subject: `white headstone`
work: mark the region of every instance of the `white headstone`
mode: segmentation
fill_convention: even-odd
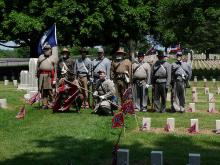
[[[208,96],[208,102],[215,102],[214,94],[213,93],[209,93]]]
[[[220,120],[216,120],[216,130],[220,130]]]
[[[196,87],[192,87],[192,93],[197,93],[197,88]]]
[[[197,76],[194,76],[194,83],[198,82],[197,81]]]
[[[29,85],[32,90],[37,90],[38,86],[37,85],[37,79],[36,75],[37,63],[38,59],[36,58],[30,58],[29,63]]]
[[[208,86],[207,85],[207,79],[204,79],[204,87]]]
[[[151,118],[143,118],[142,126],[142,130],[146,130],[149,131],[151,127]]]
[[[6,109],[7,107],[7,100],[5,99],[0,99],[0,108]]]
[[[18,84],[17,80],[13,80],[13,84],[16,88]]]
[[[118,149],[117,154],[117,165],[129,165],[129,150],[127,149]]]
[[[197,93],[192,93],[192,102],[198,102],[198,97]]]
[[[4,80],[4,84],[6,87],[9,83],[9,80]]]
[[[189,164],[192,165],[200,165],[200,154],[190,153],[189,154]]]
[[[209,94],[209,88],[207,87],[203,88],[206,90],[204,90],[205,94]]]
[[[196,125],[195,130],[197,132],[199,132],[199,124],[198,119],[190,119],[191,123],[191,127],[192,126],[195,124]]]
[[[174,131],[175,129],[175,119],[173,118],[167,118],[167,124],[169,127],[169,131]]]
[[[216,79],[212,79],[212,81],[215,85],[216,82]]]
[[[217,94],[220,94],[220,87],[218,87],[217,90]]]
[[[163,151],[152,151],[151,154],[151,165],[163,165]]]
[[[18,89],[27,89],[28,88],[28,84],[29,74],[27,70],[22,70],[20,73],[20,84],[18,85]]]
[[[196,108],[195,110],[195,103],[189,103],[189,110],[187,111],[191,112],[195,112]]]
[[[209,107],[208,112],[209,112],[213,113],[216,112],[215,105],[215,103],[209,103]]]

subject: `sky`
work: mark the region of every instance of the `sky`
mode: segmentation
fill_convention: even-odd
[[[9,46],[16,46],[16,44],[12,41],[8,41],[10,42],[2,43],[3,44]],[[1,44],[0,46],[0,50],[14,50],[14,48],[10,48],[2,46]]]

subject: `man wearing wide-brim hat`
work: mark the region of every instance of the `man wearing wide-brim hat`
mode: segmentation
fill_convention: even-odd
[[[70,57],[70,52],[68,48],[64,47],[62,50],[60,60],[59,58],[58,69],[58,78],[65,78],[69,81],[73,81],[75,76],[74,71],[74,63],[75,63],[73,59],[71,58]]]
[[[47,43],[46,43],[43,49],[43,54],[39,56],[37,63],[37,69],[38,85],[38,89],[41,93],[41,96],[43,100],[43,104],[42,108],[44,109],[48,109],[50,105],[51,102],[52,104],[52,86],[55,84],[56,80],[56,71],[55,73],[56,65],[57,65],[56,62],[52,56],[52,50],[51,46]]]
[[[172,93],[173,98],[171,101],[171,108],[172,112],[181,112],[181,113],[185,112],[185,94],[186,86],[188,82],[191,78],[192,72],[191,66],[187,63],[182,61],[182,52],[177,52],[176,55],[177,62],[172,63],[171,70],[172,75],[171,75]]]
[[[163,51],[158,51],[157,54],[158,59],[154,65],[152,66],[151,77],[151,83],[153,87],[153,92],[152,90],[153,96],[153,102],[154,108],[156,112],[162,112],[160,113],[166,112],[166,104],[167,92],[170,87],[171,75],[171,66],[166,60],[167,54]]]
[[[112,62],[111,67],[111,78],[114,82],[116,86],[116,94],[119,99],[119,103],[121,103],[124,101],[123,98],[123,94],[125,91],[129,86],[131,82],[132,77],[132,64],[130,60],[125,58],[126,53],[124,50],[124,48],[120,47],[116,52],[115,54],[116,56],[114,61]]]

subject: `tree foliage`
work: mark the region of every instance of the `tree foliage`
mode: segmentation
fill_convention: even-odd
[[[156,17],[157,21],[157,25],[154,30],[156,38],[160,41],[165,45],[168,46],[172,44],[180,42],[182,46],[192,48],[198,50],[209,52],[216,49],[220,49],[220,1],[212,0],[207,1],[205,0],[160,0],[158,4],[158,8]]]
[[[56,1],[49,0],[45,1],[45,0],[1,0],[0,7],[3,16],[1,18],[0,39],[9,40],[14,40],[21,43],[23,45],[29,45],[33,49],[37,44],[42,33],[50,27],[55,22],[57,26],[58,40],[60,45],[74,45],[91,46],[100,44],[105,45],[107,44],[116,47],[122,44],[126,44],[131,40],[139,40],[147,33],[149,28],[148,21],[150,17],[149,13],[151,4],[150,1],[142,0],[133,1],[129,0],[115,0],[117,1],[105,0],[82,1],[76,0],[54,0]]]
[[[104,45],[115,49],[120,45],[125,45],[129,48],[142,44],[147,34],[151,34],[161,43],[166,46],[180,42],[182,46],[208,52],[219,48],[220,42],[220,3],[216,0],[161,0],[157,1],[153,0],[93,0],[91,1],[70,0],[0,0],[0,41],[5,40],[14,40],[22,46],[30,46],[31,56],[36,56],[36,48],[39,40],[43,33],[55,22],[57,26],[58,45],[79,46],[85,46]]]

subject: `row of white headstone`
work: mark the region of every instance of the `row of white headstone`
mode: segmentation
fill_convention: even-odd
[[[145,131],[150,131],[151,129],[151,118],[143,118],[142,125],[142,130]],[[167,118],[166,125],[164,126],[168,126],[168,132],[174,132],[175,130],[175,118]],[[190,126],[193,127],[191,126],[195,125],[195,132],[199,132],[199,120],[197,119],[190,119]],[[216,120],[216,130],[220,130],[220,120]]]
[[[19,90],[25,90],[28,92],[24,95],[24,99],[27,100],[31,98],[32,96],[38,92],[38,80],[36,76],[37,60],[39,59],[35,58],[30,58],[29,63],[29,70],[22,70],[20,73],[20,81],[19,85],[17,80],[13,80],[13,85]],[[3,98],[1,99],[0,100],[0,108],[6,109],[7,107],[7,99]],[[9,85],[10,80],[4,80],[4,84],[5,86]]]
[[[118,149],[117,152],[117,165],[129,165],[129,150],[127,149]],[[151,165],[161,165],[165,164],[162,162],[164,162],[163,157],[163,151],[151,151]],[[200,165],[200,154],[196,153],[189,153],[189,161],[187,165]]]
[[[212,113],[216,113],[217,112],[216,107],[214,102],[209,102],[208,106],[209,104],[208,108],[208,112]],[[195,103],[189,103],[189,106],[187,110],[189,112],[196,112],[196,110]]]
[[[199,60],[205,60],[206,59],[206,55],[203,53],[201,54],[193,54],[192,56],[194,61],[196,59]],[[219,54],[209,54],[209,59],[212,60],[214,59],[219,60],[220,58]]]

